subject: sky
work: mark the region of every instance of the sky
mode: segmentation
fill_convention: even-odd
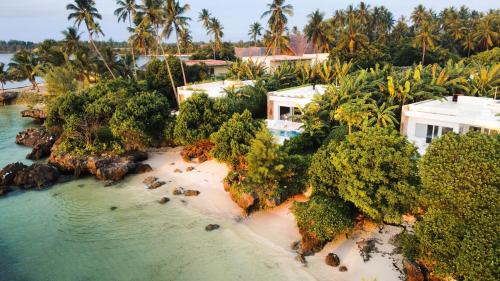
[[[48,38],[57,40],[62,39],[61,31],[73,24],[67,21],[67,13],[65,6],[72,0],[0,0],[0,40],[8,40],[12,39],[38,42]],[[208,40],[206,33],[197,21],[197,16],[201,9],[206,8],[223,23],[225,36],[223,40],[230,41],[248,40],[248,30],[251,23],[259,20],[264,26],[266,19],[259,18],[266,9],[266,5],[272,0],[191,0],[185,1],[181,0],[181,4],[188,3],[192,6],[188,14],[192,19],[191,28],[194,41]],[[478,0],[474,1],[454,0],[427,0],[423,1],[401,0],[364,1],[372,6],[379,5],[384,5],[393,13],[396,20],[401,15],[408,16],[416,5],[421,4],[427,7],[439,11],[445,7],[465,5],[472,9],[483,11],[494,8],[500,10],[500,0]],[[320,9],[327,16],[331,16],[336,9],[344,9],[350,4],[358,5],[359,1],[330,0],[286,0],[294,6],[295,15],[289,19],[289,27],[296,26],[301,28],[307,23],[307,15],[316,9]],[[97,7],[103,18],[101,24],[105,35],[103,39],[107,40],[111,38],[117,41],[125,41],[128,37],[125,23],[118,23],[113,13],[116,8],[116,0],[96,0]]]

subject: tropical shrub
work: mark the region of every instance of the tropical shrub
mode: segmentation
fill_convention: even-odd
[[[330,145],[328,154],[326,155],[334,169],[332,175],[337,178],[326,183],[335,183],[339,195],[345,200],[353,203],[360,211],[373,220],[398,223],[402,220],[402,215],[410,211],[413,207],[419,182],[417,172],[417,163],[418,153],[415,147],[395,131],[374,127],[347,136],[345,140],[336,145]],[[332,171],[323,171],[327,173]]]
[[[155,92],[139,92],[122,104],[118,105],[110,121],[110,127],[115,137],[121,140],[126,149],[142,149],[151,145],[158,144],[162,141],[167,124],[172,121],[168,102],[167,98]]]
[[[225,122],[216,133],[212,134],[210,138],[214,145],[212,152],[213,157],[218,160],[225,162],[233,166],[235,166],[244,161],[244,158],[248,152],[250,147],[250,142],[254,139],[257,132],[260,131],[263,125],[262,122],[253,119],[251,113],[246,109],[242,114],[236,113],[232,116],[232,118]]]
[[[415,235],[417,240],[418,258],[431,265],[433,272],[443,275],[449,275],[458,280],[496,280],[499,273],[499,266],[498,257],[500,253],[498,245],[498,235],[500,228],[498,224],[498,218],[500,214],[499,192],[500,184],[500,136],[492,136],[476,133],[463,135],[447,134],[432,142],[421,161],[420,175],[422,180],[421,203],[426,210],[422,220],[417,222],[415,228]]]
[[[54,67],[47,71],[44,77],[44,81],[46,82],[49,94],[58,96],[64,94],[68,92],[75,91],[79,88],[80,84],[77,80],[77,74],[71,69],[67,67]]]
[[[182,103],[176,120],[176,124],[174,130],[174,137],[177,144],[184,145],[190,144],[203,139],[208,139],[212,133],[216,132],[219,128],[227,119],[226,114],[219,109],[217,109],[215,100],[210,98],[204,92],[199,94],[195,94]]]
[[[334,239],[340,234],[347,231],[353,227],[353,220],[356,213],[351,204],[344,201],[338,197],[333,198],[321,196],[312,196],[308,202],[295,202],[292,209],[299,228],[302,232],[306,232],[308,235],[313,237],[321,242],[325,242]]]

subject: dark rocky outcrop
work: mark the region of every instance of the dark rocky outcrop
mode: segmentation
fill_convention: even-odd
[[[18,93],[17,92],[7,91],[2,91],[4,92],[0,92],[0,105],[7,105],[11,103],[13,101],[18,97]]]
[[[424,274],[421,269],[418,265],[412,262],[407,259],[403,259],[403,266],[407,277],[406,281],[424,281]]]
[[[57,136],[49,134],[47,131],[42,128],[30,128],[20,133],[16,136],[16,144],[27,146],[33,148],[32,152],[27,155],[28,159],[36,160],[50,156],[51,149],[55,142],[57,138]]]
[[[182,195],[185,193],[185,189],[181,188],[183,187],[177,187],[179,188],[175,188],[173,191],[173,195],[177,196]]]
[[[335,267],[339,266],[340,264],[340,258],[334,253],[330,253],[326,256],[325,261],[325,263],[330,266]]]
[[[35,120],[43,122],[47,117],[47,112],[41,109],[28,109],[23,111],[22,110],[21,115],[22,117],[26,117],[35,119]]]
[[[139,151],[130,151],[119,156],[110,156],[106,155],[100,156],[85,156],[73,155],[59,151],[57,142],[52,148],[50,157],[48,161],[51,164],[57,167],[62,173],[72,173],[77,176],[88,174],[94,175],[97,179],[105,181],[118,181],[124,178],[127,174],[134,173],[139,169],[138,166],[144,164],[138,163],[141,161],[147,160],[147,153]]]
[[[217,224],[210,224],[206,226],[205,229],[207,231],[212,231],[220,228],[221,227]]]
[[[151,166],[149,164],[137,163],[136,167],[132,173],[135,174],[141,174],[151,172],[153,170]]]
[[[14,180],[18,172],[22,170],[27,168],[27,166],[22,163],[18,162],[19,163],[13,163],[6,166],[1,170],[0,171],[0,196],[4,196],[5,195],[12,190],[10,187],[14,185]]]
[[[35,163],[30,166],[23,169],[17,172],[14,179],[14,185],[23,189],[40,189],[48,187],[54,184],[58,180],[59,176],[59,172],[56,167],[46,164]]]

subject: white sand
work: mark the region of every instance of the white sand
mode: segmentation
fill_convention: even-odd
[[[356,230],[347,241],[343,234],[338,240],[327,244],[323,250],[315,255],[306,258],[308,262],[307,267],[303,267],[293,260],[295,254],[290,248],[290,243],[301,239],[294,217],[289,208],[294,200],[305,200],[297,197],[274,209],[255,213],[241,221],[238,225],[242,231],[248,232],[243,237],[269,246],[282,255],[280,259],[284,260],[284,267],[292,273],[302,270],[307,273],[304,278],[315,280],[354,281],[389,281],[402,280],[402,274],[395,267],[393,263],[401,267],[401,255],[391,254],[394,247],[387,242],[392,236],[400,232],[400,228],[388,226],[380,233],[375,225],[366,224],[363,230]],[[139,176],[141,180],[146,177],[152,175],[167,182],[166,186],[149,192],[164,196],[167,189],[169,196],[174,202],[184,200],[186,207],[195,209],[213,218],[216,223],[218,220],[233,221],[242,215],[242,211],[230,198],[229,194],[224,191],[222,182],[228,171],[226,166],[215,161],[208,161],[201,164],[184,162],[180,156],[181,148],[173,148],[163,152],[156,152],[150,153],[150,159],[146,162],[153,167],[153,172]],[[366,264],[360,255],[356,242],[365,238],[379,238],[381,243],[377,245],[377,252],[372,254],[372,258]],[[341,264],[348,268],[348,272],[339,272],[338,268],[327,266],[324,262],[326,255],[332,251],[340,257]],[[199,190],[201,194],[195,198],[175,197],[171,192],[176,187]],[[194,171],[186,172],[187,167],[194,167]],[[183,173],[176,173],[174,169],[180,169]]]

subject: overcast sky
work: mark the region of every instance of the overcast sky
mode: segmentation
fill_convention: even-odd
[[[37,42],[47,38],[56,39],[62,39],[61,31],[72,24],[67,21],[67,12],[65,7],[71,0],[0,0],[0,40],[16,39],[33,41]],[[180,3],[189,3],[192,7],[188,15],[192,18],[191,29],[195,41],[208,39],[205,32],[196,20],[200,9],[207,8],[215,16],[220,19],[224,27],[224,40],[236,41],[241,40],[248,40],[247,34],[250,23],[257,21],[265,22],[260,17],[266,6],[272,0],[192,0],[184,1]],[[422,1],[400,0],[380,0],[376,1],[364,1],[372,6],[377,5],[384,5],[394,13],[396,20],[401,15],[409,15],[415,6],[421,3],[428,7],[438,11],[453,4],[455,6],[466,5],[471,8],[481,11],[486,11],[492,8],[500,8],[500,0],[477,0],[473,1],[455,0],[428,0]],[[289,21],[289,26],[303,27],[307,20],[307,14],[318,8],[329,16],[337,9],[343,9],[349,4],[357,5],[360,1],[328,0],[289,0],[287,2],[294,6],[295,14]],[[103,17],[101,24],[105,35],[105,39],[124,40],[128,37],[124,23],[118,24],[113,12],[116,8],[115,0],[96,0],[98,9]]]

